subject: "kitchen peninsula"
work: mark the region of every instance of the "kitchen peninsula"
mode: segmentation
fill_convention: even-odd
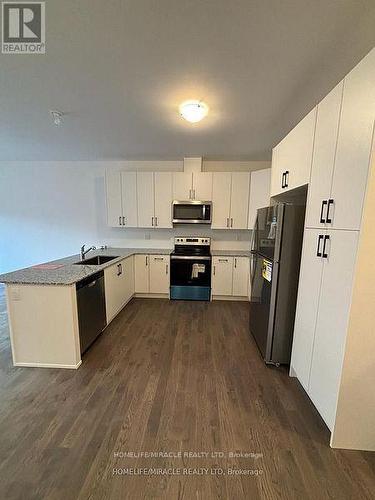
[[[170,249],[143,249],[111,248],[90,252],[83,261],[76,255],[2,275],[0,281],[6,284],[6,291],[13,361],[15,366],[58,368],[78,368],[81,363],[81,354],[88,345],[82,343],[80,336],[80,326],[86,329],[86,325],[80,325],[78,310],[82,310],[89,317],[86,322],[100,324],[98,316],[100,303],[94,302],[95,297],[104,301],[102,309],[103,313],[101,331],[118,313],[134,295],[134,255],[142,255],[155,256],[157,265],[163,265],[165,259],[165,269],[168,270]],[[153,296],[168,297],[169,283],[166,279],[163,283],[157,283]],[[101,295],[94,295],[92,291],[100,276],[103,282]],[[86,302],[80,303],[80,284],[87,284]],[[94,259],[97,263],[91,264]]]

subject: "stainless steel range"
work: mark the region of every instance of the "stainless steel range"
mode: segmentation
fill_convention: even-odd
[[[174,237],[175,246],[171,256],[171,277],[170,298],[177,300],[204,300],[209,301],[211,293],[211,260],[210,247],[211,239],[207,237]]]

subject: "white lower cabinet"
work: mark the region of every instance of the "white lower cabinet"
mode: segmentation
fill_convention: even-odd
[[[221,257],[217,256],[212,258],[212,295],[227,296],[232,296],[233,265],[233,257]]]
[[[161,294],[165,294],[169,293],[170,282],[169,275],[169,256],[163,255],[150,255],[150,293]]]
[[[219,296],[248,297],[249,289],[249,257],[244,257],[214,256],[212,260],[212,296]]]
[[[242,297],[247,297],[249,293],[249,284],[250,280],[249,271],[249,257],[233,257],[233,296]]]
[[[106,313],[107,323],[109,323],[132,297],[134,293],[134,258],[131,256],[114,265],[109,267],[104,270],[106,309]]]
[[[335,418],[337,398],[342,366],[348,320],[350,309],[352,286],[359,234],[357,231],[307,229],[305,232],[297,306],[292,355],[291,367],[307,392],[329,428],[332,430]]]
[[[169,294],[170,282],[170,259],[169,255],[135,255],[135,293],[140,294]]]
[[[149,255],[135,255],[135,293],[146,294],[144,293],[149,293]]]

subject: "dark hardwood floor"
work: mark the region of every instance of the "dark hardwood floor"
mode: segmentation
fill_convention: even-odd
[[[24,368],[14,368],[11,362],[4,294],[0,293],[0,498],[9,499],[169,499],[203,500],[218,499],[240,500],[245,499],[375,499],[375,453],[332,450],[329,446],[329,432],[296,380],[289,378],[285,370],[265,367],[248,332],[248,304],[241,302],[189,303],[134,298],[86,354],[79,371]],[[209,457],[181,457],[125,458],[125,452],[209,452]],[[145,467],[149,475],[125,475],[126,469],[133,469],[138,473]],[[249,457],[229,457],[230,452],[256,454]],[[234,476],[228,473],[228,468],[244,474]],[[225,456],[212,456],[211,452],[221,452]],[[157,469],[171,473],[156,475]]]

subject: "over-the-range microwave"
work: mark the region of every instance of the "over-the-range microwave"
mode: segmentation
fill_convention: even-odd
[[[172,208],[172,220],[174,224],[211,224],[212,220],[212,202],[206,201],[188,200],[190,201],[173,201]]]

